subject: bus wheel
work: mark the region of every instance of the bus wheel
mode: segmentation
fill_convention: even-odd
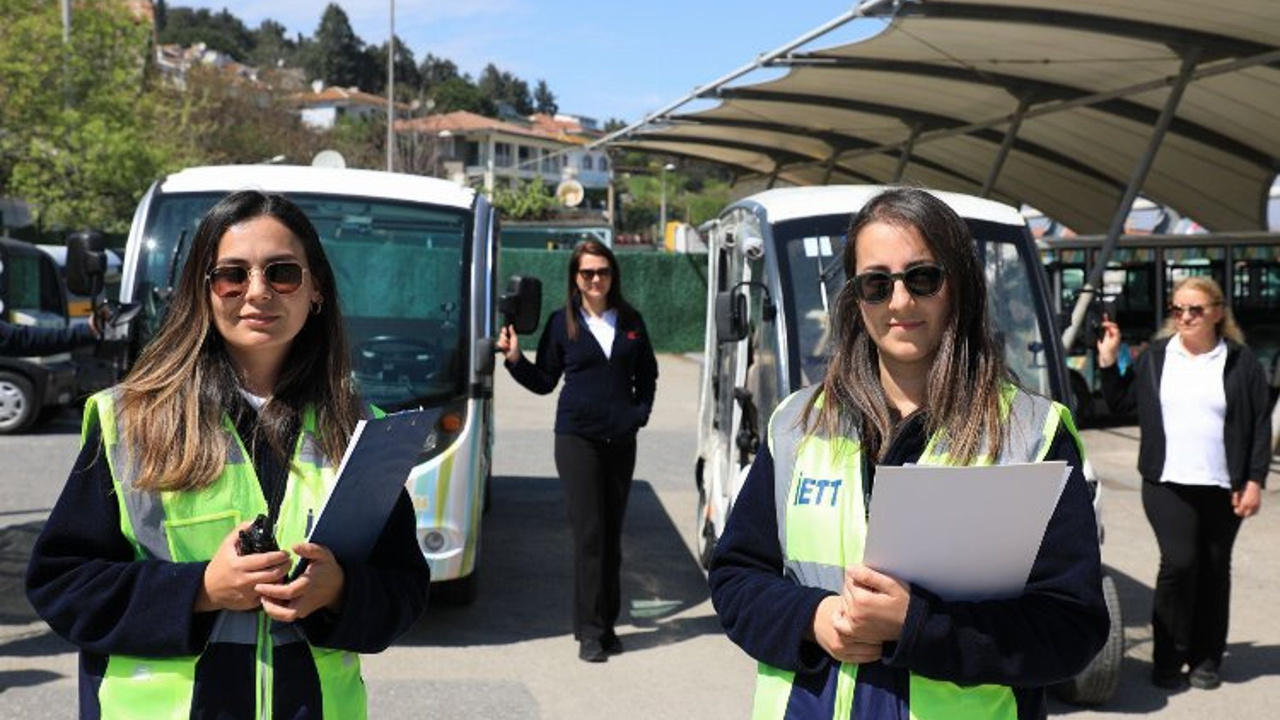
[[[1104,575],[1102,582],[1104,597],[1110,621],[1110,628],[1106,644],[1085,670],[1075,677],[1053,687],[1054,693],[1065,702],[1081,705],[1099,705],[1110,699],[1118,685],[1124,649],[1124,631],[1119,598],[1113,579],[1110,575]]]
[[[18,374],[7,372],[0,372],[0,434],[14,433],[24,430],[32,424],[37,416],[37,405],[33,386],[28,379]]]

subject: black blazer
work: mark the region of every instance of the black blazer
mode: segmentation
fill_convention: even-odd
[[[644,322],[638,313],[619,312],[614,341],[608,358],[584,322],[579,323],[577,341],[568,338],[565,320],[565,309],[560,309],[550,316],[540,339],[535,362],[531,363],[522,356],[516,363],[505,363],[512,375],[521,385],[538,394],[550,394],[563,374],[565,383],[558,400],[555,433],[572,434],[594,439],[617,439],[631,436],[647,423],[654,401],[658,371],[656,359]]]
[[[1270,460],[1271,422],[1269,412],[1269,387],[1261,365],[1249,347],[1228,340],[1223,382],[1226,400],[1226,413],[1223,437],[1229,475],[1233,489],[1240,490],[1249,479],[1265,486]],[[1114,412],[1127,413],[1137,409],[1141,432],[1138,463],[1139,474],[1148,482],[1159,482],[1167,452],[1162,408],[1160,404],[1160,383],[1170,337],[1152,343],[1139,357],[1129,372],[1121,376],[1116,365],[1101,369],[1102,390],[1108,404]]]

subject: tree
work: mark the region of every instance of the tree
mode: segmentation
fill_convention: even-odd
[[[603,127],[605,133],[611,133],[622,129],[628,126],[627,122],[619,118],[609,118],[605,123]]]
[[[195,67],[188,71],[185,90],[167,89],[172,103],[181,107],[189,119],[192,141],[202,162],[213,164],[251,164],[283,154],[290,162],[305,164],[322,148],[322,137],[303,123],[287,93],[251,84],[214,67]]]
[[[196,157],[182,136],[189,129],[180,113],[165,102],[148,67],[151,28],[135,20],[124,4],[111,0],[80,0],[76,5],[71,44],[63,45],[59,4],[36,0],[0,0],[4,39],[0,44],[0,193],[26,199],[39,226],[60,228],[94,226],[111,232],[126,229],[139,197],[155,178],[191,162]]]
[[[476,84],[481,95],[495,105],[506,103],[518,114],[527,115],[533,112],[533,104],[527,83],[508,72],[501,71],[490,62],[483,70]]]
[[[434,112],[445,113],[456,111],[467,111],[492,117],[497,111],[496,105],[491,99],[484,96],[477,87],[464,77],[453,77],[441,83],[433,85],[428,96],[435,101]]]
[[[550,90],[545,81],[540,79],[535,86],[534,95],[535,112],[542,113],[551,116],[556,115],[559,109],[554,95]]]
[[[345,87],[359,85],[362,79],[363,69],[369,63],[363,58],[364,42],[353,32],[347,14],[336,4],[330,3],[324,11],[313,42],[309,44],[304,66],[311,76],[323,80],[326,84]]]
[[[297,65],[299,58],[299,44],[287,37],[285,26],[273,20],[268,19],[263,21],[251,34],[253,48],[246,60],[249,64],[262,68],[274,68]]]
[[[419,73],[421,84],[421,90],[428,96],[435,87],[448,81],[462,77],[456,64],[447,59],[437,57],[428,53],[421,64]]]
[[[253,36],[242,21],[224,9],[215,14],[206,9],[194,9],[183,7],[176,7],[165,10],[164,23],[158,34],[159,43],[187,46],[202,42],[210,49],[225,53],[241,61],[246,61],[253,51]]]
[[[508,188],[500,187],[494,189],[493,204],[499,209],[502,218],[514,220],[541,220],[549,218],[557,208],[558,204],[556,199],[541,180],[535,178]]]

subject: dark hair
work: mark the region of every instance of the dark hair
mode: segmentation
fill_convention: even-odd
[[[605,258],[611,271],[611,285],[606,297],[608,307],[617,311],[619,324],[629,324],[635,315],[634,309],[623,297],[621,271],[615,255],[608,247],[597,241],[590,240],[579,243],[571,253],[568,268],[568,284],[565,309],[566,332],[571,341],[577,341],[579,328],[578,311],[581,305],[581,293],[576,282],[582,255],[592,255]]]
[[[1002,384],[1011,379],[1000,347],[995,342],[989,325],[985,276],[968,225],[945,203],[926,191],[914,188],[891,188],[872,198],[851,220],[843,260],[846,282],[836,300],[833,313],[834,349],[823,383],[824,402],[819,409],[812,399],[803,416],[806,425],[815,411],[820,424],[833,435],[848,427],[856,428],[871,458],[880,459],[895,424],[880,380],[878,349],[864,327],[859,306],[848,279],[856,275],[858,234],[869,225],[877,222],[917,230],[944,271],[950,300],[946,326],[928,378],[926,404],[929,436],[945,436],[951,457],[961,462],[970,462],[981,452],[998,455],[1003,439],[1000,404]]]
[[[291,454],[287,445],[307,408],[315,409],[323,453],[336,463],[342,456],[349,437],[362,413],[351,379],[351,360],[334,276],[316,230],[303,211],[282,195],[240,190],[222,199],[203,217],[196,232],[175,293],[156,337],[146,346],[122,387],[121,411],[125,421],[125,434],[140,455],[142,487],[169,490],[191,489],[212,483],[220,473],[226,456],[226,437],[220,430],[223,412],[239,403],[239,379],[221,336],[215,329],[207,275],[216,262],[219,243],[230,227],[260,217],[271,217],[283,224],[302,244],[309,273],[322,300],[293,339],[273,390],[272,401],[261,410],[259,425],[274,450],[285,459]]]

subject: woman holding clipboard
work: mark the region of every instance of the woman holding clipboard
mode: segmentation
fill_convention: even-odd
[[[417,545],[412,507],[403,489],[367,562],[341,564],[328,548],[305,541],[312,515],[322,506],[353,429],[366,412],[351,384],[350,362],[334,277],[314,227],[299,208],[282,196],[244,190],[222,199],[202,220],[161,328],[121,385],[93,396],[86,405],[82,452],[32,554],[27,577],[28,598],[53,629],[80,648],[80,717],[366,717],[366,697],[357,654],[380,652],[413,624],[425,608],[430,573]],[[309,564],[299,577],[287,582],[291,553]]]
[[[852,220],[843,259],[846,281],[834,307],[835,350],[822,383],[784,399],[770,421],[768,442],[756,457],[713,557],[709,578],[715,609],[730,638],[759,662],[754,718],[1044,718],[1046,713],[1045,687],[1072,677],[1088,664],[1107,639],[1108,617],[1103,598],[1096,521],[1082,473],[1079,442],[1067,409],[1014,384],[991,334],[983,269],[966,225],[944,202],[919,189],[893,188],[872,199]],[[870,493],[876,465],[1021,463],[1063,459],[1072,469],[1021,595],[998,600],[950,601],[861,564]]]

